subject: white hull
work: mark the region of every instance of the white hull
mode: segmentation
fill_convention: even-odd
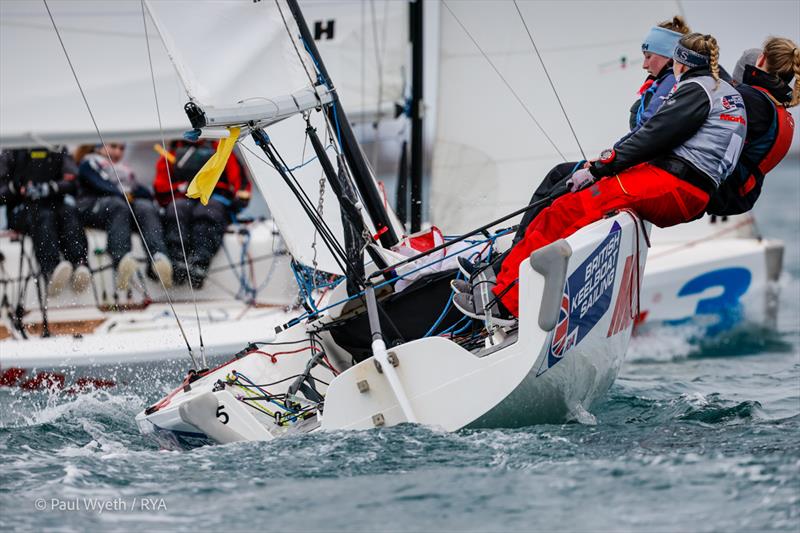
[[[675,325],[690,322],[701,327],[706,335],[713,335],[726,331],[744,323],[768,327],[773,327],[777,309],[777,283],[782,270],[783,242],[775,240],[757,238],[751,215],[741,215],[723,220],[714,221],[709,217],[687,224],[666,229],[654,229],[652,238],[653,242],[645,272],[642,291],[640,323],[649,327]]]
[[[29,279],[23,301],[26,312],[22,318],[23,333],[16,328],[12,316],[20,288],[18,279],[20,244],[7,233],[0,237],[0,249],[3,254],[3,284],[11,306],[0,314],[0,373],[12,369],[25,369],[28,376],[40,372],[65,372],[102,378],[112,374],[115,366],[154,361],[188,359],[186,345],[160,284],[144,276],[135,279],[129,292],[115,291],[111,269],[99,270],[110,261],[105,254],[90,254],[90,264],[96,272],[93,276],[93,287],[78,296],[68,288],[60,295],[46,300],[47,317],[52,337],[42,337],[43,319],[35,279]],[[271,220],[244,225],[250,236],[233,231],[226,233],[224,247],[213,260],[204,288],[195,291],[207,357],[228,356],[239,351],[249,341],[261,340],[269,334],[270,326],[285,321],[285,311],[296,299],[296,286],[281,241]],[[183,286],[169,290],[172,301],[196,356],[200,356],[197,318],[189,287]],[[89,250],[104,250],[105,233],[89,230]],[[138,239],[134,239],[134,253],[145,258]],[[25,240],[26,255],[33,257],[30,240]],[[31,268],[25,259],[22,277],[28,276]],[[248,293],[248,286],[257,289]]]
[[[390,355],[397,364],[390,370],[385,362],[379,371],[372,357],[345,368],[336,376],[322,367],[315,367],[316,377],[330,384],[319,391],[325,395],[324,406],[304,421],[280,425],[242,397],[253,397],[253,391],[229,384],[234,371],[247,376],[254,383],[270,383],[301,372],[309,357],[295,354],[278,357],[274,362],[263,354],[251,353],[191,383],[136,417],[140,430],[166,444],[270,439],[296,431],[360,429],[399,424],[411,419],[399,398],[406,398],[417,422],[453,431],[467,426],[510,427],[591,417],[585,412],[610,388],[622,364],[632,330],[639,275],[648,251],[632,217],[625,213],[588,226],[567,239],[544,248],[520,266],[520,314],[518,328],[470,350],[446,337],[425,337],[390,348]],[[288,329],[274,340],[299,342],[324,323],[326,319]],[[322,333],[318,342],[333,361],[347,360],[330,336]],[[396,373],[400,388],[389,381],[387,371]]]

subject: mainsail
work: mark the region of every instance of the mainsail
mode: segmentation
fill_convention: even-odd
[[[548,170],[558,162],[582,157],[513,2],[478,1],[445,3],[439,11],[440,36],[436,132],[433,155],[430,214],[433,223],[457,233],[520,207],[526,201]],[[585,152],[591,158],[627,131],[627,112],[643,79],[640,46],[643,33],[657,21],[668,19],[677,12],[675,1],[654,1],[640,8],[629,2],[518,2]],[[520,105],[506,82],[525,104]]]
[[[51,2],[50,7],[102,132],[106,138],[121,141],[153,140],[161,138],[154,104],[141,1],[137,0],[118,0],[111,2],[76,0],[68,2]],[[96,132],[83,104],[42,2],[5,1],[0,3],[0,148],[36,144],[97,143]],[[403,98],[407,44],[407,5],[403,2],[384,2],[371,7],[357,0],[333,3],[322,0],[306,0],[302,4],[313,31],[319,32],[318,45],[339,81],[338,91],[353,118],[374,116],[378,109],[387,110]],[[202,22],[207,13],[216,12],[214,2],[182,3],[182,21],[191,29],[202,23],[210,42],[203,41],[202,33],[195,33],[194,46],[236,49],[220,68],[219,84],[226,84],[221,75],[237,80],[248,77],[256,58],[254,36],[233,25],[241,22],[228,17]],[[187,95],[161,39],[148,17],[148,36],[164,132],[167,138],[180,136],[190,125],[182,108]]]

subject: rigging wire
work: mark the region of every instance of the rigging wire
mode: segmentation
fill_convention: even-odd
[[[524,26],[536,54],[553,91],[564,116],[579,149],[583,159],[588,160],[570,119],[560,98],[558,90],[557,90],[540,53],[536,45],[531,32],[520,10],[517,0],[513,0],[514,5]]]
[[[144,235],[130,201],[124,193],[124,188],[117,172],[116,167],[111,159],[109,151],[90,106],[62,38],[49,7],[47,0],[42,0],[46,9],[54,30],[58,39],[86,107],[94,126],[96,132],[105,152],[106,156],[110,163],[120,190],[123,194],[125,200],[134,222],[140,235]],[[162,278],[155,268],[153,268],[158,278],[170,307],[175,318],[193,364],[197,367],[197,362],[182,324],[176,312],[171,298]],[[154,259],[146,239],[142,238],[142,242],[151,264],[154,265]]]
[[[475,39],[460,20],[451,9],[446,0],[442,0],[442,3],[485,59],[490,65],[515,98],[551,145],[565,162],[568,161],[566,157],[547,133],[543,127],[517,93],[492,61],[484,50],[480,46]]]
[[[177,229],[186,270],[198,328],[200,353],[203,366],[207,367],[202,330],[194,287],[192,282],[185,245],[178,213],[174,191],[169,161],[167,159],[167,149],[164,132],[157,91],[148,32],[145,6],[143,0],[140,1],[146,46],[154,98],[162,147],[163,149],[162,156],[164,159],[167,175],[170,185],[170,191]]]

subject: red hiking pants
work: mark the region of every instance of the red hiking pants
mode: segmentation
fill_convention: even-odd
[[[524,238],[513,247],[503,262],[493,292],[498,296],[519,278],[519,265],[530,256],[532,252],[561,238],[565,238],[581,228],[604,217],[608,213],[627,208],[632,210],[642,218],[660,227],[667,227],[692,220],[706,208],[710,196],[701,189],[657,167],[644,163],[631,168],[617,175],[602,179],[590,187],[578,192],[560,197],[540,213],[527,229]],[[514,286],[499,299],[514,316],[519,316],[518,286]]]

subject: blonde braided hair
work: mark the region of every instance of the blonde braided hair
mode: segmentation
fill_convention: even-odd
[[[788,38],[770,37],[765,43],[763,49],[763,53],[766,60],[765,71],[782,78],[787,78],[790,74],[794,75],[795,81],[793,89],[791,101],[782,105],[786,107],[792,107],[800,104],[800,50],[796,44]]]
[[[700,54],[705,55],[709,57],[709,66],[711,75],[715,82],[718,88],[720,80],[719,53],[719,47],[715,38],[709,34],[692,33],[682,37],[679,42],[682,46]]]

